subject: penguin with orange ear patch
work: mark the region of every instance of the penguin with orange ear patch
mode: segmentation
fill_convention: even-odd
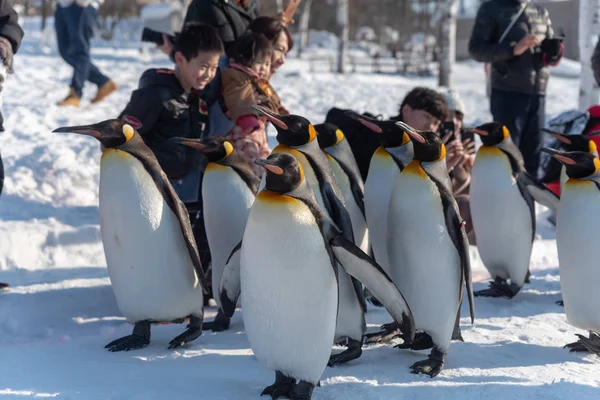
[[[520,151],[511,139],[508,129],[500,123],[493,122],[471,129],[480,136],[483,145],[478,149],[473,167],[470,194],[470,206],[474,231],[480,256],[486,268],[494,280],[490,284],[489,288],[475,293],[476,296],[512,298],[520,291],[527,279],[531,254],[536,228],[535,200],[555,212],[559,200],[556,195],[526,172]]]
[[[203,312],[203,293],[207,293],[207,284],[190,223],[188,212],[171,185],[153,153],[140,136],[131,126],[120,120],[109,120],[93,125],[57,128],[54,132],[83,134],[94,137],[104,146],[100,167],[99,204],[101,234],[110,280],[119,309],[128,321],[135,324],[132,334],[116,340],[106,346],[110,352],[139,349],[149,345],[151,323],[169,322],[182,323],[189,317],[190,322],[185,332],[171,341],[169,345],[170,350],[198,338],[202,334]]]

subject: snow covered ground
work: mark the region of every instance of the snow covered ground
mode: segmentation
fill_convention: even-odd
[[[235,316],[229,333],[206,333],[182,350],[167,351],[168,341],[184,330],[184,325],[154,326],[151,346],[135,352],[109,353],[102,346],[132,331],[121,316],[111,290],[100,240],[98,210],[99,144],[92,138],[50,133],[54,128],[65,125],[91,123],[118,116],[144,69],[154,66],[171,66],[167,59],[156,53],[141,57],[135,42],[125,43],[118,49],[107,43],[96,43],[93,53],[95,62],[121,85],[121,90],[100,105],[90,106],[89,101],[95,94],[95,87],[86,87],[82,109],[59,109],[53,104],[66,95],[72,70],[51,50],[40,49],[34,25],[28,24],[28,34],[16,59],[16,74],[6,84],[3,110],[6,120],[6,132],[0,135],[0,145],[7,176],[0,202],[0,281],[10,282],[13,288],[0,295],[0,397],[53,397],[67,399],[257,399],[263,387],[272,383],[273,373],[261,367],[249,348],[240,313]],[[548,211],[540,207],[538,230],[531,263],[532,280],[514,300],[476,299],[476,323],[470,326],[464,306],[462,324],[465,343],[452,343],[444,371],[434,379],[409,373],[409,365],[426,357],[426,352],[401,351],[388,346],[367,346],[361,358],[344,366],[325,369],[321,387],[315,390],[314,399],[387,399],[394,398],[451,399],[599,399],[598,357],[571,354],[561,346],[574,340],[580,331],[567,324],[563,309],[554,303],[561,298],[554,229],[545,220]],[[332,105],[393,115],[405,93],[415,85],[436,86],[435,78],[400,77],[391,75],[309,73],[306,61],[290,59],[273,81],[288,109],[320,123]],[[457,65],[455,84],[465,102],[469,124],[489,120],[482,64],[464,63]],[[578,83],[568,72],[551,78],[547,100],[548,117],[577,106]],[[484,288],[487,276],[475,249],[471,248],[476,290]],[[367,319],[371,331],[389,319],[381,309],[370,308]],[[214,317],[215,308],[208,308],[207,319]]]

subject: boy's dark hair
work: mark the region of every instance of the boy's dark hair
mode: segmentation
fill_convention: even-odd
[[[263,57],[271,57],[272,51],[272,47],[271,43],[265,35],[254,33],[247,33],[236,40],[236,41],[229,51],[229,56],[239,63],[246,66],[250,66],[250,65]]]
[[[276,42],[282,32],[286,33],[288,45],[288,52],[294,47],[294,40],[288,28],[281,24],[280,20],[276,18],[268,16],[261,16],[251,21],[248,27],[249,32],[260,33],[266,36],[273,45]]]
[[[208,24],[196,22],[189,22],[184,25],[182,32],[178,36],[174,48],[175,52],[179,52],[189,61],[200,53],[213,53],[222,54],[224,51],[224,46],[219,34],[218,30]]]
[[[425,111],[442,121],[446,119],[448,112],[446,101],[442,95],[436,91],[425,87],[416,87],[409,92],[405,97],[400,107],[399,114],[402,115],[402,110],[405,104],[413,109]]]

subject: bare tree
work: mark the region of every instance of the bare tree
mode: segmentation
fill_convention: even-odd
[[[300,39],[298,45],[298,57],[300,57],[303,51],[308,45],[309,34],[310,16],[311,8],[312,4],[312,0],[304,0],[304,5],[300,19],[299,34]]]
[[[456,56],[456,24],[457,0],[444,0],[441,6],[441,13],[440,26],[441,30],[440,45],[439,74],[439,86],[451,87],[453,83],[453,72]]]
[[[338,37],[339,39],[338,58],[337,73],[344,73],[345,69],[344,67],[345,55],[349,37],[349,31],[348,4],[348,0],[337,0],[337,8],[336,6],[337,14]]]

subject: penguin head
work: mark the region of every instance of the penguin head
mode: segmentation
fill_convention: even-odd
[[[280,144],[290,146],[301,146],[310,143],[318,136],[314,126],[306,118],[296,115],[279,115],[262,106],[252,105],[251,108],[265,116],[275,127],[277,131],[277,140]]]
[[[385,148],[390,148],[403,146],[411,142],[410,138],[403,126],[398,124],[396,120],[380,120],[376,119],[350,111],[345,114],[355,119],[371,130],[379,134],[380,145]]]
[[[593,132],[588,135],[567,135],[556,132],[546,128],[542,128],[542,131],[548,133],[556,138],[561,144],[564,149],[569,152],[580,151],[587,152],[591,154],[597,152],[597,147],[594,141],[589,138],[600,135],[600,132]]]
[[[560,162],[565,166],[566,173],[569,178],[578,179],[585,179],[597,174],[600,170],[600,160],[588,152],[580,151],[566,152],[562,152],[549,148],[543,148],[542,151],[549,154]]]
[[[397,122],[409,135],[413,144],[414,154],[413,159],[424,162],[435,162],[443,160],[446,155],[446,148],[439,135],[432,131],[417,131],[413,129],[408,125],[401,121]]]
[[[510,138],[510,133],[507,127],[501,123],[495,122],[491,122],[479,126],[475,128],[465,128],[477,134],[481,137],[482,144],[486,146],[494,146],[498,145],[506,140]]]
[[[325,148],[334,146],[338,144],[343,141],[345,137],[343,133],[337,126],[330,123],[322,123],[314,126],[317,133],[317,138],[320,148],[324,149]]]
[[[53,133],[73,133],[91,136],[95,138],[106,148],[117,148],[129,142],[135,137],[139,135],[132,126],[121,120],[115,119],[111,119],[95,124],[89,125],[62,127],[54,130]]]
[[[266,189],[278,193],[288,193],[298,188],[304,179],[304,173],[302,167],[294,157],[285,153],[276,153],[270,155],[267,159],[259,158],[255,159],[254,163],[262,167],[266,170]]]
[[[212,137],[200,139],[176,137],[169,140],[193,148],[203,153],[209,162],[217,162],[226,158],[232,154],[234,150],[233,146],[225,137]]]

